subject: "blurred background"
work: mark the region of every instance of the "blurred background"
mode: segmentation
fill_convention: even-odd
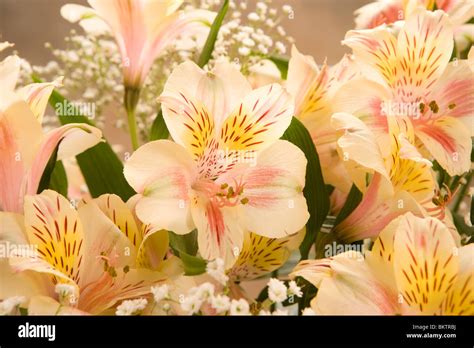
[[[87,4],[87,0],[0,0],[0,40],[13,42],[20,55],[34,65],[45,64],[52,58],[49,50],[44,47],[45,42],[51,42],[53,47],[62,48],[64,44],[64,37],[73,28],[80,30],[78,26],[69,23],[60,16],[60,7],[67,3]],[[300,51],[313,56],[319,64],[327,57],[329,63],[334,63],[338,61],[343,53],[349,51],[339,43],[344,37],[346,31],[354,27],[354,18],[353,13],[356,9],[374,0],[273,0],[274,6],[292,5],[294,12],[294,20],[287,19],[283,24],[289,34],[293,36]],[[255,0],[246,0],[250,3]]]

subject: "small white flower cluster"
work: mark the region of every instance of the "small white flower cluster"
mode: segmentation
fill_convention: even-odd
[[[250,305],[246,300],[241,298],[240,300],[233,299],[223,294],[215,294],[215,288],[213,284],[209,283],[204,283],[191,289],[181,302],[181,309],[190,315],[197,314],[202,314],[203,307],[211,307],[207,310],[210,314],[221,315],[250,315]]]
[[[290,281],[288,287],[286,286],[284,282],[280,280],[272,277],[268,283],[268,298],[274,303],[281,303],[287,300],[289,296],[302,297],[303,294],[300,288],[295,281]]]
[[[77,300],[76,293],[76,289],[73,285],[62,283],[58,283],[55,287],[55,292],[58,294],[59,298],[59,302],[63,305],[69,306],[72,305],[76,304]]]
[[[141,313],[145,308],[147,304],[147,300],[143,298],[138,298],[140,299],[129,300],[123,301],[116,309],[116,315],[125,316],[137,315]]]
[[[264,1],[252,2],[253,9],[245,2],[235,1],[231,0],[229,3],[229,13],[227,17],[231,19],[225,21],[220,30],[213,53],[213,59],[210,63],[211,67],[215,61],[224,58],[239,64],[243,73],[247,73],[249,68],[263,60],[273,55],[284,55],[287,51],[287,47],[295,41],[288,35],[281,24],[284,19],[289,17],[289,13],[284,10],[292,9],[288,5],[282,6],[282,12],[271,6],[271,0]],[[212,0],[203,0],[201,6],[208,6],[217,11],[217,9],[208,3],[216,3]]]
[[[206,268],[206,272],[213,278],[221,284],[226,285],[229,279],[225,272],[225,268],[223,259],[218,258],[214,260],[207,263]]]
[[[1,303],[0,301],[0,315],[6,315],[15,314],[15,312],[21,303],[22,303],[26,300],[25,297],[21,296],[15,296],[4,299]]]

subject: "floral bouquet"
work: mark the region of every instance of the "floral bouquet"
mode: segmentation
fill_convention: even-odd
[[[0,42],[0,50],[8,55],[0,62],[0,315],[342,315],[474,315],[474,217],[472,165],[474,122],[474,0],[377,0],[356,10],[356,28],[347,32],[342,42],[351,51],[332,66],[301,53],[281,23],[296,14],[290,5],[278,6],[269,1],[88,0],[88,6],[66,4],[60,14],[78,27],[66,37],[66,49],[51,48],[55,60],[44,66],[32,66],[15,53],[12,42]],[[110,127],[129,136],[121,141],[107,140]]]

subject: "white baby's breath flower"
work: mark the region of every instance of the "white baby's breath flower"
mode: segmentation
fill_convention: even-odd
[[[141,299],[128,300],[124,301],[117,307],[116,311],[116,315],[119,315],[124,316],[138,314],[145,309],[145,308],[147,304],[147,300],[143,298],[139,298]]]
[[[228,280],[228,276],[225,273],[224,261],[222,259],[218,258],[214,260],[207,263],[206,270],[207,274],[208,274],[217,281],[223,285],[227,285],[226,284]]]
[[[249,305],[247,301],[243,299],[238,299],[240,300],[232,300],[230,307],[230,314],[233,315],[249,315]]]
[[[249,38],[246,38],[242,41],[243,45],[244,45],[248,47],[254,47],[255,45],[255,41]]]
[[[238,49],[239,54],[243,56],[248,56],[250,53],[250,49],[247,47],[243,46]]]
[[[277,51],[279,54],[283,54],[286,53],[286,46],[281,42],[279,41],[275,43],[275,47]]]
[[[55,286],[55,291],[59,296],[59,302],[64,305],[70,305],[76,302],[76,293],[77,289],[73,285],[69,284],[60,283]]]
[[[287,288],[284,283],[284,282],[279,280],[275,278],[271,278],[269,282],[268,283],[268,295],[269,299],[273,302],[280,303],[286,300],[287,298]]]
[[[301,298],[303,294],[300,287],[297,285],[295,281],[290,281],[288,288],[288,295],[292,295]]]
[[[214,289],[215,291],[214,285],[208,282],[202,284],[197,288],[196,295],[201,301],[206,301],[211,298],[214,294]]]
[[[164,284],[160,286],[152,286],[151,289],[151,293],[153,294],[154,300],[157,303],[165,299],[169,299],[170,296],[169,291],[169,286],[168,284]]]
[[[197,313],[200,309],[202,305],[202,302],[196,294],[192,295],[190,295],[184,298],[183,302],[181,303],[181,307],[187,314],[191,315]]]
[[[293,10],[291,6],[289,5],[284,5],[282,8],[283,12],[286,14],[291,14],[289,13],[293,12]]]
[[[258,14],[254,12],[252,12],[248,14],[248,17],[247,15],[248,20],[252,21],[256,22],[254,21],[259,21],[260,18]]]
[[[302,311],[302,315],[305,316],[311,316],[316,315],[316,314],[312,308],[308,307],[306,308]]]
[[[227,312],[230,308],[231,302],[229,297],[224,295],[216,295],[218,296],[213,296],[211,299],[211,307],[215,309],[217,312],[219,314]]]
[[[6,315],[13,314],[17,307],[26,300],[25,297],[21,296],[15,296],[7,298],[1,302],[0,303],[0,315]]]

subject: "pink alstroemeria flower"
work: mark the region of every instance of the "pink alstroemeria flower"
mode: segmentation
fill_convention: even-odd
[[[44,170],[53,153],[57,150],[57,159],[59,160],[77,155],[100,142],[102,135],[100,130],[85,124],[69,124],[52,130],[44,134],[41,127],[41,123],[50,94],[58,84],[58,80],[51,83],[35,83],[14,91],[19,72],[19,58],[15,56],[10,56],[0,63],[0,82],[3,88],[0,97],[0,164],[0,210],[21,213],[23,208],[23,197],[27,194],[36,194]]]
[[[174,41],[180,37],[187,36],[205,36],[216,14],[207,10],[177,11],[184,1],[180,0],[89,0],[90,8],[73,4],[66,5],[60,10],[66,19],[73,22],[79,21],[86,29],[91,27],[87,24],[93,20],[95,30],[99,27],[103,33],[102,26],[97,25],[98,20],[102,20],[108,25],[118,45],[122,56],[123,63],[124,82],[127,87],[141,88],[149,70],[157,56]]]
[[[206,72],[192,62],[185,62],[176,68],[170,76],[160,97],[165,121],[175,142],[164,140],[149,143],[139,148],[125,164],[125,177],[141,198],[136,205],[136,213],[141,220],[157,228],[170,230],[178,234],[186,234],[197,228],[200,255],[209,260],[223,258],[227,266],[231,265],[242,250],[245,231],[271,238],[279,238],[296,233],[303,228],[309,216],[302,191],[305,181],[306,157],[294,144],[279,139],[289,125],[293,114],[293,102],[291,97],[279,84],[273,84],[253,90],[240,71],[227,62],[218,62],[213,72]]]
[[[463,174],[470,169],[470,157],[472,145],[474,105],[474,76],[467,60],[456,60],[449,63],[453,49],[453,29],[447,15],[441,11],[430,12],[423,9],[417,9],[404,24],[397,36],[384,26],[373,29],[349,31],[343,43],[352,48],[356,57],[363,65],[364,78],[351,80],[337,92],[334,103],[334,111],[347,112],[360,118],[379,135],[387,134],[387,116],[406,117],[412,125],[416,136],[416,144],[422,153],[430,159],[434,158],[451,176]]]
[[[442,10],[448,14],[454,26],[462,25],[474,16],[474,0],[377,0],[362,7],[355,11],[356,19],[356,29],[367,29],[374,28],[383,24],[390,24],[400,20],[403,20],[409,17],[417,7],[422,6],[429,10],[437,9]]]

